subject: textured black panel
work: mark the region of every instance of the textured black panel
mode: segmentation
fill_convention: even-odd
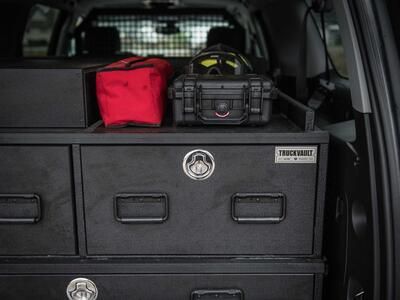
[[[74,233],[73,202],[70,161],[70,152],[68,146],[47,147],[37,146],[1,146],[0,151],[0,194],[20,195],[27,194],[40,196],[41,212],[40,220],[33,224],[0,224],[0,255],[71,255],[76,253],[76,247]]]
[[[0,127],[9,128],[19,128],[23,127],[34,128],[84,128],[98,120],[98,112],[95,95],[95,73],[86,71],[90,64],[64,60],[22,60],[0,67]]]
[[[317,172],[317,164],[275,164],[275,146],[259,145],[261,146],[198,146],[212,153],[215,159],[215,171],[209,179],[202,181],[195,181],[186,176],[182,168],[182,162],[185,154],[198,147],[182,146],[82,146],[82,155],[88,250],[89,254],[198,254],[205,255],[260,254],[313,255],[315,195]],[[115,220],[113,212],[113,199],[117,193],[167,193],[169,200],[169,219],[161,224],[120,224]],[[238,224],[231,217],[231,197],[236,193],[284,193],[287,199],[286,218],[278,224]]]
[[[263,275],[216,274],[210,275],[205,274],[169,275],[150,275],[94,275],[86,276],[97,285],[99,292],[99,299],[106,300],[122,299],[151,300],[161,299],[166,300],[190,300],[192,292],[199,289],[241,289],[246,300],[313,300],[314,275],[310,274],[294,275],[273,274]],[[65,291],[68,284],[72,279],[79,277],[85,277],[85,275],[69,276],[42,276],[0,276],[0,293],[6,300],[62,300],[66,299]]]

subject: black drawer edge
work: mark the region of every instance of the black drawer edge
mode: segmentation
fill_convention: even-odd
[[[101,259],[35,259],[31,260],[25,259],[0,260],[0,274],[79,274],[96,274],[100,273],[105,274],[167,274],[171,273],[184,274],[321,274],[325,273],[325,262],[321,259],[296,259],[282,258],[278,259],[272,258],[265,259],[261,258],[257,259],[216,259],[212,260],[208,259],[122,259],[105,258]]]

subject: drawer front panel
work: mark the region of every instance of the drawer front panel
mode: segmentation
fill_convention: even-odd
[[[1,243],[0,250],[0,255],[72,255],[76,253],[76,243],[74,233],[73,200],[71,167],[69,147],[65,146],[50,147],[32,146],[5,146],[0,148],[0,239]]]
[[[123,299],[148,300],[174,300],[178,299],[182,300],[201,299],[239,299],[240,292],[246,300],[314,300],[314,275],[310,274],[296,275],[244,275],[228,274],[212,275],[203,274],[189,275],[155,275],[149,274],[147,275],[84,275],[70,276],[58,275],[50,276],[46,275],[30,276],[0,276],[0,293],[4,299],[13,300],[62,300],[66,299],[66,290],[69,282],[78,277],[85,277],[94,282],[98,290],[98,299],[106,300]]]
[[[247,255],[312,255],[313,245],[314,219],[317,163],[275,163],[275,146],[262,145],[257,146],[205,146],[201,147],[183,146],[82,146],[82,160],[88,253],[92,255]],[[197,148],[203,149],[213,157],[214,166],[211,159],[198,157],[183,161],[187,154]],[[204,178],[192,179],[196,172],[205,174]]]

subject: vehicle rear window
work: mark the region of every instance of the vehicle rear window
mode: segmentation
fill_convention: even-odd
[[[55,28],[56,23],[60,15],[60,10],[50,7],[43,5],[34,5],[30,12],[29,18],[28,18],[23,38],[23,56],[28,57],[43,57],[48,55],[50,48],[52,36]]]
[[[189,57],[206,47],[207,39],[207,35],[211,28],[216,27],[225,27],[234,28],[236,25],[223,14],[181,14],[129,14],[107,13],[105,14],[97,14],[91,17],[88,25],[93,28],[114,28],[118,30],[120,41],[120,52],[125,53],[131,53],[144,56],[149,56],[153,55],[171,57]]]

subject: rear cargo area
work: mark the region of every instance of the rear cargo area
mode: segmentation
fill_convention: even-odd
[[[326,1],[247,1],[231,0],[209,1],[186,0],[178,1],[66,1],[49,0],[42,3],[26,0],[25,6],[20,5],[22,24],[15,34],[15,52],[4,58],[0,57],[0,299],[21,300],[43,299],[96,300],[132,299],[139,300],[304,300],[341,299],[362,300],[372,286],[369,276],[375,262],[372,199],[373,158],[369,115],[356,111],[366,103],[352,101],[367,90],[357,91],[349,80],[357,60],[345,59],[343,45],[350,40],[351,29],[341,27],[348,15],[342,5],[329,6]]]

